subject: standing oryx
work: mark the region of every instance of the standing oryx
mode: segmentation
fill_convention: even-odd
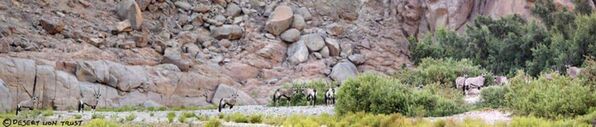
[[[94,90],[93,97],[94,98],[87,98],[83,97],[83,98],[79,100],[78,107],[78,112],[83,112],[84,110],[85,105],[90,106],[93,110],[94,113],[96,109],[99,102],[99,99],[101,95],[100,92],[102,91],[98,90]]]
[[[316,89],[312,88],[301,88],[302,92],[306,97],[307,101],[307,105],[310,105],[315,106],[316,101],[316,97],[317,93]]]
[[[238,96],[240,96],[236,93],[238,92],[234,92],[231,96],[232,97],[222,98],[220,99],[218,107],[218,111],[221,112],[221,110],[223,107],[224,109],[226,105],[230,106],[230,109],[234,107],[233,106],[238,102]]]
[[[335,103],[336,96],[335,98],[336,92],[336,88],[330,88],[326,91],[324,100],[326,105],[332,104],[336,104]]]
[[[296,90],[293,88],[279,88],[274,92],[273,96],[273,100],[274,106],[277,106],[277,101],[279,101],[282,97],[286,99],[288,103],[288,106],[292,105],[291,104],[291,97],[293,97],[295,93],[296,95]]]
[[[19,113],[22,109],[22,108],[26,108],[30,110],[34,110],[34,109],[36,106],[38,102],[38,97],[36,96],[32,96],[31,99],[19,102],[17,106],[16,113],[17,116]]]

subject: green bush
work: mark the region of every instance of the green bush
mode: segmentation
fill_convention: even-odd
[[[343,114],[350,112],[368,112],[376,114],[383,114],[400,113],[409,116],[442,116],[460,113],[466,111],[466,106],[453,100],[433,94],[431,91],[421,90],[404,85],[398,80],[390,77],[371,74],[364,74],[355,78],[345,81],[338,91],[338,98],[336,106],[336,113]]]
[[[136,114],[132,113],[130,115],[126,116],[125,120],[128,121],[132,121],[136,118]]]
[[[168,122],[170,122],[170,123],[174,121],[174,117],[175,119],[176,117],[177,116],[175,112],[168,112],[167,115]]]
[[[87,127],[118,127],[119,125],[117,123],[110,121],[102,119],[94,119],[88,122],[88,123],[83,126]]]
[[[218,120],[220,119],[215,118],[211,118],[206,122],[205,127],[221,127],[222,125],[221,121]]]
[[[189,117],[190,118],[198,118],[194,113],[190,112],[183,112],[179,117],[179,121],[182,123],[186,123]]]
[[[92,119],[101,119],[105,118],[105,116],[101,114],[93,113],[92,115]]]
[[[556,73],[551,73],[553,79],[547,79],[544,74],[537,79],[527,79],[528,76],[523,73],[519,73],[517,76],[511,79],[511,84],[507,87],[509,92],[505,93],[505,98],[507,101],[507,106],[516,111],[516,113],[524,114],[548,118],[554,118],[571,117],[588,113],[590,108],[596,107],[596,92],[591,91],[589,87],[585,85],[585,81],[580,79],[561,76]]]
[[[506,105],[505,95],[508,91],[507,90],[504,86],[490,86],[483,89],[482,90],[480,95],[481,97],[481,106],[486,107],[494,108],[498,108],[502,107]]]
[[[45,116],[50,116],[54,115],[54,111],[52,110],[44,110],[43,112],[42,110],[42,115]]]
[[[437,83],[453,88],[455,88],[455,79],[460,76],[467,75],[470,77],[479,76],[486,73],[485,79],[492,79],[492,74],[476,65],[467,59],[457,60],[450,58],[438,59],[426,58],[422,59],[418,66],[414,69],[410,70],[407,69],[396,74],[395,76],[406,84],[409,84],[414,86],[418,86]],[[493,85],[492,80],[486,80],[488,85]]]

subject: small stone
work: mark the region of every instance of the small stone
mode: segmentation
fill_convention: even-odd
[[[47,19],[43,19],[39,21],[43,29],[49,34],[53,35],[59,33],[60,33],[65,30],[64,29],[65,25],[60,21]]]
[[[142,48],[148,46],[149,42],[148,44],[148,33],[146,32],[141,32],[143,33],[139,33],[133,34],[133,37],[135,41],[135,45],[140,48]]]
[[[228,48],[231,46],[232,42],[227,39],[223,39],[219,41],[219,45],[223,47]]]
[[[325,58],[326,58],[330,56],[329,53],[329,49],[326,45],[323,49],[321,49],[320,53],[324,59]]]
[[[281,37],[281,39],[287,42],[295,42],[299,40],[300,38],[300,31],[296,29],[290,29],[282,33],[280,37]]]
[[[311,14],[306,7],[302,7],[298,9],[297,10],[297,14],[299,14],[306,20],[310,20],[312,19],[312,15]]]
[[[131,40],[125,40],[125,41],[118,43],[118,47],[124,49],[130,49],[134,47],[135,47],[135,41]]]
[[[304,29],[306,26],[306,24],[304,18],[300,15],[294,15],[293,24],[292,22],[292,27],[297,29],[300,30]]]
[[[225,39],[234,40],[239,39],[241,38],[243,34],[243,30],[240,26],[236,25],[224,25],[220,27],[216,27],[212,30],[212,36],[216,38],[217,39]]]
[[[352,54],[353,52],[353,45],[349,43],[342,43],[340,44],[341,48],[341,51],[340,56],[345,58],[346,57]]]
[[[235,17],[241,14],[242,10],[239,6],[233,3],[230,4],[229,3],[226,9],[226,16],[231,17]]]
[[[327,26],[327,33],[331,35],[336,36],[342,35],[344,31],[344,27],[343,27],[340,25],[336,23],[333,23]]]
[[[332,56],[339,56],[341,51],[340,48],[340,46],[337,40],[330,38],[325,38],[326,47],[328,47],[329,51],[329,55]]]
[[[272,15],[268,21],[267,20],[266,25],[265,27],[267,31],[275,35],[279,35],[287,29],[289,28],[293,20],[293,12],[291,8],[287,6],[283,5],[279,5],[281,6],[276,7]]]
[[[361,54],[352,54],[354,55],[350,55],[348,58],[351,62],[357,65],[359,65],[363,64],[366,60],[365,56]]]
[[[125,21],[117,22],[114,30],[113,31],[113,32],[118,33],[124,32],[128,32],[132,31],[130,22],[127,20],[123,20]]]
[[[183,9],[186,10],[190,10],[192,7],[190,4],[184,1],[176,1],[174,4],[178,7]]]
[[[127,20],[129,21],[132,28],[138,30],[140,29],[143,21],[142,13],[140,8],[138,4],[134,1],[136,0],[123,0],[118,4],[117,9],[117,14],[120,20]]]
[[[322,59],[323,58],[321,54],[319,52],[315,52],[314,51],[313,56],[315,56],[315,58],[320,59]]]
[[[210,6],[208,5],[202,4],[200,4],[193,8],[194,11],[202,13],[206,13],[210,11]]]

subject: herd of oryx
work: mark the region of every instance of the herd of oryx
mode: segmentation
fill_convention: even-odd
[[[305,95],[308,105],[315,105],[317,92],[315,88],[307,88],[301,87],[299,88],[282,88],[276,89],[273,94],[272,99],[274,106],[277,106],[278,101],[284,98],[287,102],[287,106],[291,106],[291,101],[296,94],[301,94]],[[474,77],[469,77],[466,75],[456,78],[455,83],[457,89],[462,89],[465,95],[476,94],[480,88],[484,86],[485,80],[485,75],[482,75]],[[101,96],[99,89],[94,91],[93,96],[89,97],[83,96],[79,101],[77,108],[79,112],[83,112],[85,107],[86,106],[90,107],[94,112],[97,107],[99,100]],[[238,101],[238,93],[234,92],[231,96],[227,97],[221,98],[218,105],[218,111],[221,112],[221,110],[227,106],[231,109]],[[30,99],[22,101],[18,103],[16,111],[17,116],[22,109],[33,110],[38,102],[39,101],[37,96],[33,95]],[[332,87],[327,90],[324,95],[324,101],[325,105],[331,105],[335,104],[337,88],[338,86]],[[580,73],[582,69],[577,67],[567,66],[566,74],[573,78],[577,77]],[[495,76],[493,80],[497,85],[504,85],[508,83],[507,77],[503,76]],[[546,75],[546,79],[552,79],[551,75]]]
[[[463,75],[465,76],[457,77],[455,81],[456,87],[458,89],[462,89],[465,95],[478,94],[480,88],[484,86],[485,80],[484,75],[479,76],[475,77],[468,77],[467,75]],[[582,69],[582,68],[575,67],[567,65],[566,66],[567,70],[566,71],[567,75],[572,78],[578,77],[580,73]],[[508,80],[507,77],[503,76],[495,76],[493,80],[496,85],[503,85],[508,84]],[[549,80],[552,80],[552,76],[551,74],[547,74],[546,73],[545,78]]]

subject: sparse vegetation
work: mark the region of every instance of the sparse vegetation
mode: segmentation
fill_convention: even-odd
[[[205,127],[218,127],[222,126],[222,124],[220,120],[216,118],[211,118],[206,122]]]
[[[125,121],[134,121],[132,120],[136,119],[136,114],[133,113],[129,114],[128,117],[127,115],[125,119],[127,120]]]
[[[196,118],[195,114],[191,112],[184,112],[179,116],[179,120],[181,123],[185,123],[189,121],[186,121],[190,118]]]
[[[94,113],[93,115],[92,113],[92,119],[101,119],[105,118],[105,116],[101,114]]]
[[[466,111],[466,106],[455,100],[446,98],[435,94],[430,90],[421,90],[402,84],[399,80],[390,77],[371,74],[364,74],[352,79],[345,81],[338,91],[338,100],[336,106],[336,113],[341,114],[352,112],[360,112],[362,111],[377,114],[403,113],[407,116],[442,116],[460,113]]]
[[[88,122],[88,123],[83,126],[87,127],[118,127],[118,124],[114,122],[108,120],[102,119],[94,119]]]
[[[168,122],[170,122],[170,123],[174,121],[174,118],[176,118],[176,113],[174,112],[168,112],[167,115]]]

